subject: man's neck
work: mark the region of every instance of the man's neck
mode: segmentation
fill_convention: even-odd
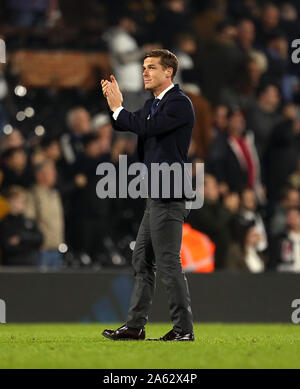
[[[10,215],[13,216],[17,216],[22,215],[22,212],[14,210],[11,209],[10,211]]]
[[[242,138],[242,133],[239,131],[232,131],[230,134],[230,136],[234,138],[239,140],[240,139]]]
[[[167,81],[169,82],[160,86],[156,89],[152,91],[155,97],[155,98],[159,95],[166,89],[170,86],[172,85],[172,81]]]
[[[39,188],[41,188],[47,190],[51,189],[52,187],[52,186],[47,184],[47,183],[40,182],[35,185]]]
[[[294,227],[290,232],[294,234],[300,234],[300,227]]]

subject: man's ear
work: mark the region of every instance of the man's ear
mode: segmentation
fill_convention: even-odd
[[[173,72],[173,68],[169,67],[171,68],[167,68],[167,74],[169,78],[172,78]]]

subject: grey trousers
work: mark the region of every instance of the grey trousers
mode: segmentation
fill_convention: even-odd
[[[187,281],[181,266],[180,252],[182,237],[182,229],[184,221],[190,212],[185,207],[185,201],[161,200],[157,200],[147,199],[146,207],[142,221],[140,225],[134,250],[132,260],[135,278],[133,291],[131,299],[127,322],[127,327],[140,328],[144,327],[148,320],[148,313],[152,303],[155,287],[156,269],[159,272],[167,294],[169,307],[170,316],[175,330],[181,333],[191,333],[193,330],[191,305]]]

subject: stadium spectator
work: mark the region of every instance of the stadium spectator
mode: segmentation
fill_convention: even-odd
[[[119,199],[114,200],[114,216],[112,219],[114,235],[114,238],[116,245],[125,240],[129,240],[130,239],[135,240],[139,227],[139,223],[142,218],[145,205],[145,199],[117,198]],[[124,133],[120,132],[115,138],[112,148],[111,157],[112,161],[115,165],[117,174],[117,181],[118,183],[119,171],[119,156],[123,154],[127,155],[128,164],[138,162],[138,159],[136,147],[136,135],[129,133]],[[128,185],[132,178],[128,176]]]
[[[210,42],[199,50],[198,54],[197,67],[199,71],[199,80],[203,93],[213,105],[219,103],[219,96],[222,89],[233,81],[241,60],[242,56],[235,43],[236,29],[233,23],[225,22],[217,24],[215,38]]]
[[[109,153],[111,149],[111,146],[113,138],[113,131],[109,115],[106,113],[99,113],[92,118],[92,123],[91,127],[93,131],[94,131],[98,134],[102,148],[102,152],[105,153]]]
[[[290,102],[293,100],[292,77],[290,73],[290,62],[288,50],[288,46],[289,44],[285,34],[281,30],[276,30],[267,38],[266,47],[266,53],[268,60],[268,79],[274,83],[280,86],[282,93],[283,100],[286,102]]]
[[[19,26],[25,27],[37,25],[44,25],[46,21],[46,13],[50,7],[50,3],[55,1],[51,0],[29,0],[25,1],[19,0],[6,0],[7,5],[10,10],[11,15],[11,19],[13,23]]]
[[[262,9],[260,18],[257,27],[257,31],[256,35],[257,39],[257,46],[264,46],[267,40],[272,33],[278,28],[280,19],[280,13],[278,8],[274,3],[269,2],[264,5]]]
[[[49,136],[45,136],[40,143],[40,160],[35,163],[42,163],[45,159],[53,162],[57,171],[56,180],[56,187],[60,194],[62,200],[64,212],[65,238],[68,245],[72,246],[72,232],[74,228],[71,217],[72,213],[72,198],[76,192],[87,185],[87,177],[83,174],[72,170],[61,156],[62,156],[59,140]]]
[[[135,111],[141,107],[143,103],[149,96],[143,89],[143,82],[141,68],[141,62],[147,50],[151,49],[151,45],[146,45],[140,48],[134,36],[138,27],[136,22],[131,14],[126,14],[120,16],[117,26],[110,29],[104,34],[104,38],[107,42],[111,57],[112,66],[115,77],[118,79],[119,86],[124,98],[124,106],[131,111]]]
[[[300,121],[297,117],[296,107],[292,104],[287,104],[284,108],[281,122],[275,126],[271,134],[265,160],[266,178],[265,182],[266,184],[269,202],[275,202],[279,200],[281,188],[288,186],[288,178],[296,168],[298,159],[300,155]]]
[[[192,228],[188,223],[184,223],[183,228],[182,242],[181,251],[181,260],[182,266],[185,272],[197,272],[201,273],[203,272],[208,273],[214,271],[214,256],[215,246],[209,238],[204,234]]]
[[[81,187],[85,186],[86,182],[86,177],[82,174],[74,172],[67,166],[65,162],[61,157],[62,156],[60,144],[58,139],[50,137],[44,137],[41,142],[40,146],[42,153],[42,161],[45,159],[53,162],[55,166],[57,172],[56,185],[63,199],[67,200],[74,190]],[[66,209],[66,203],[65,206]]]
[[[123,154],[127,155],[127,157],[132,159],[132,161],[137,161],[136,148],[136,138],[134,134],[126,133],[127,134],[122,133],[118,133],[115,137],[114,141],[112,145],[111,154],[111,158],[114,163],[117,164],[119,160],[119,156]]]
[[[213,128],[214,130],[213,131],[214,135],[218,133],[225,133],[228,123],[228,108],[224,105],[217,105],[214,110]]]
[[[192,137],[195,147],[195,151],[198,157],[202,158],[202,159],[206,158],[212,139],[212,124],[213,118],[212,109],[211,105],[207,99],[195,90],[186,87],[184,91],[191,100],[193,104],[195,113],[195,123],[193,131]]]
[[[35,167],[35,183],[28,194],[25,212],[26,216],[35,220],[39,229],[42,233],[44,238],[38,263],[41,266],[47,268],[60,268],[62,264],[62,255],[59,250],[59,246],[64,243],[64,219],[62,202],[59,193],[54,187],[56,183],[56,171],[55,166],[51,160],[44,160]]]
[[[155,42],[160,42],[165,49],[171,50],[175,48],[176,44],[176,35],[181,33],[192,32],[188,20],[189,13],[188,15],[189,6],[187,0],[163,0],[161,5],[158,9],[157,18],[154,25],[153,29],[153,33],[155,37]]]
[[[216,246],[215,257],[215,265],[216,269],[222,269],[224,266],[224,262],[228,248],[232,238],[233,216],[229,209],[224,206],[221,201],[218,183],[214,176],[206,174],[204,182],[204,203],[203,208],[192,210],[187,220],[188,223],[195,229],[209,236],[209,237]]]
[[[261,234],[256,229],[254,221],[249,221],[245,220],[241,221],[238,229],[238,233],[234,241],[230,246],[228,250],[225,262],[225,269],[233,271],[243,271],[255,273],[259,273],[265,270],[266,257],[265,257],[258,253],[257,248],[262,238]]]
[[[271,251],[271,259],[270,268],[277,271],[282,272],[300,272],[300,253],[299,249],[300,241],[300,211],[299,207],[292,207],[287,210],[286,219],[286,226],[282,233],[276,236],[272,242]]]
[[[284,2],[280,7],[280,27],[287,35],[289,43],[295,39],[299,38],[300,34],[300,27],[298,21],[298,12],[296,8],[291,2],[285,1]]]
[[[226,146],[228,119],[228,108],[224,105],[217,105],[214,110],[213,118],[212,139],[210,147],[208,151],[208,155],[206,161],[206,169],[207,173],[212,172],[215,174],[217,166],[224,157],[226,150]],[[219,185],[222,194],[227,193],[229,190],[227,183],[224,182]]]
[[[229,190],[240,192],[246,187],[250,187],[254,189],[260,201],[264,202],[264,197],[260,175],[260,166],[254,142],[253,135],[250,131],[246,131],[246,125],[243,113],[239,108],[228,112],[228,121],[227,136],[220,141],[221,145],[216,143],[212,145],[211,153],[208,162],[208,169],[215,174],[219,182],[225,183],[229,186]],[[213,148],[217,146],[220,151],[216,153]],[[214,159],[216,155],[222,156],[220,158]]]
[[[9,213],[0,223],[0,245],[2,257],[2,264],[6,266],[37,266],[38,262],[39,248],[41,246],[43,237],[33,220],[28,218],[24,215],[26,203],[26,192],[22,187],[12,186],[6,190],[6,196],[9,206]]]
[[[282,190],[280,202],[276,204],[274,208],[271,212],[270,229],[270,233],[273,237],[278,234],[282,233],[285,227],[286,219],[286,213],[289,208],[296,207],[300,207],[300,194],[298,190],[294,188],[285,188]]]
[[[281,116],[278,110],[281,98],[278,87],[274,84],[265,84],[260,87],[257,93],[258,97],[255,106],[249,109],[247,113],[247,127],[253,131],[255,138],[255,142],[258,154],[262,165],[263,166],[266,149],[269,143],[270,137],[274,128],[281,120]]]
[[[89,112],[85,108],[81,107],[76,107],[68,111],[66,119],[69,131],[62,135],[60,140],[63,156],[67,164],[72,165],[75,163],[79,153],[83,151],[82,137],[87,134],[91,131],[91,118]]]
[[[257,252],[264,252],[268,247],[268,240],[267,236],[265,223],[261,213],[260,211],[259,213],[257,201],[254,190],[250,188],[247,188],[242,191],[241,196],[241,200],[239,212],[240,217],[247,221],[252,222],[253,220],[256,232],[260,234],[261,238],[256,247]]]
[[[192,24],[197,35],[197,38],[201,45],[204,45],[208,42],[213,40],[214,38],[216,27],[219,23],[223,22],[227,19],[228,13],[227,15],[228,7],[227,0],[211,0],[205,4],[202,2],[193,2],[193,8],[197,8],[195,14],[192,18]],[[198,11],[198,7],[200,8],[200,12]]]
[[[3,178],[2,184],[3,188],[7,188],[12,185],[16,185],[21,186],[25,188],[29,188],[33,182],[33,177],[32,168],[30,162],[26,153],[23,147],[10,147],[5,150],[2,155],[3,163],[1,167]]]
[[[237,215],[240,205],[240,197],[238,193],[234,192],[227,192],[223,197],[223,205],[229,210],[232,215]]]
[[[71,245],[76,255],[81,256],[89,257],[90,264],[99,262],[102,263],[107,259],[99,257],[107,252],[104,244],[105,236],[112,235],[111,226],[112,219],[111,210],[111,198],[101,199],[97,197],[96,190],[97,183],[101,177],[96,175],[96,170],[98,165],[103,162],[110,162],[110,154],[103,151],[102,142],[97,133],[93,132],[85,135],[82,139],[84,148],[82,153],[78,156],[78,160],[74,166],[74,172],[83,175],[86,179],[86,184],[73,193],[71,200],[71,212],[70,217],[72,221],[72,234]]]
[[[190,33],[183,33],[177,35],[177,46],[175,53],[178,59],[179,66],[173,83],[179,83],[181,87],[193,103],[195,114],[195,123],[192,137],[194,142],[195,152],[198,157],[205,158],[211,141],[212,135],[211,131],[212,127],[212,107],[208,100],[202,95],[201,90],[198,84],[198,77],[197,70],[195,67],[195,55],[197,48],[197,44],[195,36]]]
[[[4,135],[1,139],[0,145],[1,147],[1,151],[3,151],[10,148],[22,147],[25,146],[25,142],[24,138],[22,134],[18,129],[14,129],[10,134]]]
[[[296,169],[292,172],[288,178],[288,184],[295,188],[295,189],[299,190],[300,188],[300,158],[298,158],[297,165]]]
[[[265,69],[260,63],[257,57],[258,54],[260,57],[265,56],[261,53],[257,52],[251,54],[251,56],[245,58],[245,60],[241,61],[239,69],[237,71],[237,75],[234,82],[232,86],[228,86],[222,89],[220,93],[220,102],[228,107],[232,109],[237,106],[242,107],[240,108],[247,112],[251,108],[255,106],[256,102],[256,95],[259,84]]]
[[[178,69],[175,77],[174,82],[180,84],[181,88],[185,89],[185,84],[191,84],[195,85],[198,77],[196,72],[195,65],[194,61],[197,50],[197,42],[195,36],[191,34],[185,33],[181,33],[183,34],[178,34],[176,42],[176,48],[174,52],[176,54],[178,61]]]
[[[256,22],[259,18],[261,14],[260,3],[258,0],[234,0],[229,2],[228,7],[229,5],[229,10],[228,14],[232,16],[235,20],[246,19],[254,20]]]
[[[255,41],[255,25],[252,20],[248,19],[243,19],[241,20],[240,20],[237,26],[237,34],[236,39],[237,45],[240,49],[243,54],[248,55],[250,54],[251,50],[253,50],[253,46]]]

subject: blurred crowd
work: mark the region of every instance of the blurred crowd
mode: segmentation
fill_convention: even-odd
[[[134,134],[113,132],[105,101],[98,84],[91,90],[79,89],[31,88],[21,85],[9,61],[9,53],[22,49],[39,50],[75,50],[107,52],[109,56],[112,70],[122,90],[125,109],[138,110],[150,95],[143,90],[142,63],[146,51],[155,48],[168,48],[178,56],[179,69],[175,80],[193,102],[196,119],[189,154],[189,162],[205,164],[204,205],[201,209],[192,210],[187,221],[193,229],[205,234],[215,245],[215,269],[260,272],[269,270],[300,272],[300,66],[292,62],[292,40],[300,38],[299,1],[217,0],[151,0],[129,1],[88,0],[82,1],[60,0],[0,0],[0,36],[6,43],[8,63],[0,68],[0,240],[2,265],[20,265],[52,267],[85,267],[127,266],[144,208],[143,199],[99,199],[96,195],[97,176],[96,168],[100,162],[113,162],[117,169],[119,155],[126,154],[130,162],[137,162],[136,139]]]

